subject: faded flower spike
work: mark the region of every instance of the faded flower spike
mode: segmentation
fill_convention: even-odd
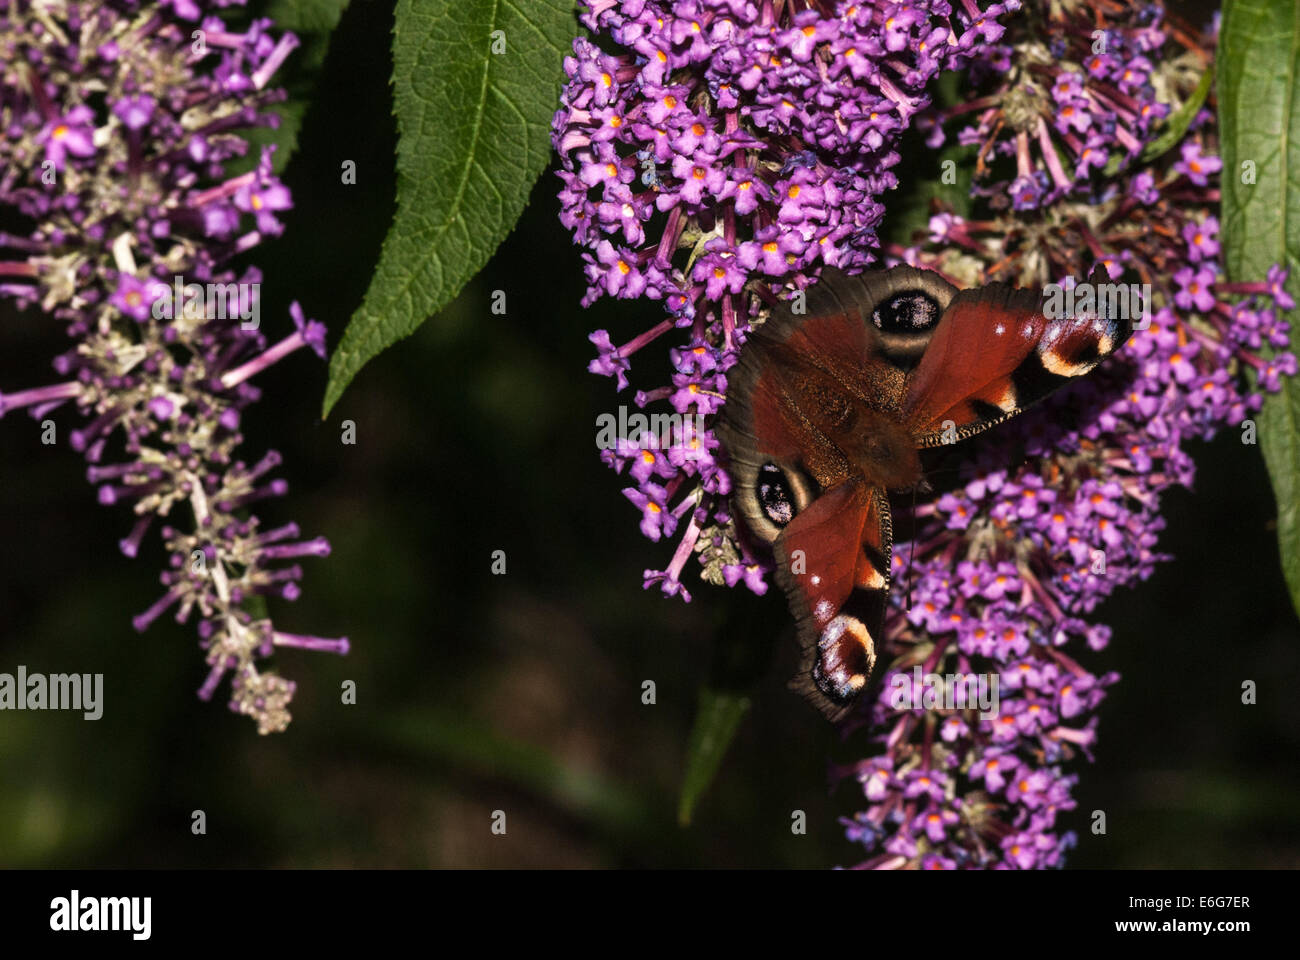
[[[278,646],[347,653],[348,639],[326,639],[279,631],[254,602],[259,597],[298,598],[301,557],[329,555],[324,538],[303,540],[293,522],[267,529],[252,510],[287,493],[286,481],[271,476],[281,457],[273,450],[251,465],[236,457],[243,413],[260,396],[252,378],[304,346],[323,358],[326,329],[292,303],[290,333],[273,343],[261,329],[260,271],[250,267],[238,276],[228,262],[284,229],[275,213],[291,208],[290,192],[271,171],[270,148],[249,172],[229,176],[224,167],[249,149],[239,132],[278,122],[266,108],[283,97],[268,84],[298,41],[291,34],[274,36],[270,20],[253,20],[242,33],[211,13],[231,3],[35,2],[0,0],[4,142],[0,201],[31,223],[23,233],[0,233],[0,294],[63,321],[73,344],[53,361],[56,383],[0,393],[0,416],[21,410],[42,421],[55,410],[74,411],[81,422],[67,434],[70,446],[85,457],[100,504],[129,508],[137,518],[119,547],[134,558],[150,528],[157,528],[169,554],[160,597],[132,621],[141,632],[166,612],[182,623],[194,617],[210,671],[198,694],[207,700],[229,676],[231,709],[254,718],[262,734],[286,728],[294,684],[255,666]]]

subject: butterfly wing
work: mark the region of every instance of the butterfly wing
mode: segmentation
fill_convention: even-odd
[[[961,291],[951,300],[905,390],[903,413],[921,448],[963,439],[1006,419],[1094,367],[1126,342],[1132,331],[1131,319],[1092,316],[1052,319],[1045,317],[1042,298],[1035,292],[997,283]],[[1095,286],[1109,281],[1104,270],[1098,267],[1088,281]]]
[[[1132,321],[1091,318],[1047,319],[1039,295],[1000,284],[959,292],[936,274],[904,266],[848,278],[831,270],[809,294],[804,315],[783,304],[750,335],[738,363],[728,373],[728,399],[715,426],[729,458],[735,513],[743,532],[773,553],[776,579],[787,595],[803,652],[802,669],[791,685],[835,721],[845,714],[869,678],[882,636],[888,595],[892,528],[884,479],[869,480],[828,436],[827,425],[838,423],[839,435],[856,430],[837,418],[848,396],[862,401],[885,420],[903,422],[918,447],[947,443],[949,423],[959,439],[991,426],[1088,371],[1128,339]],[[1106,283],[1106,273],[1094,271],[1089,283]],[[882,432],[888,424],[868,418]]]
[[[887,497],[882,489],[852,479],[824,493],[791,520],[774,542],[775,578],[785,592],[796,621],[802,656],[800,669],[790,685],[834,721],[844,717],[870,677],[883,631],[888,594],[892,529]]]
[[[737,364],[728,371],[728,397],[714,428],[727,453],[735,511],[745,530],[761,547],[769,548],[786,524],[807,507],[821,490],[847,479],[849,464],[801,410],[800,380],[808,362],[801,359],[800,350],[811,337],[845,360],[833,360],[848,378],[853,361],[863,365],[870,352],[869,342],[861,326],[828,318],[814,322],[814,328],[804,335],[787,313],[775,316],[749,338]],[[787,343],[794,336],[799,347]]]
[[[869,677],[884,623],[892,534],[887,496],[881,488],[854,478],[850,463],[817,425],[833,418],[843,397],[854,397],[882,410],[898,409],[908,374],[921,359],[932,331],[957,291],[937,275],[904,266],[851,278],[830,270],[819,284],[807,292],[806,312],[799,314],[785,303],[751,334],[737,364],[728,373],[728,399],[715,426],[729,458],[735,513],[745,533],[775,555],[777,581],[787,594],[804,656],[802,669],[791,685],[833,719],[843,715]]]

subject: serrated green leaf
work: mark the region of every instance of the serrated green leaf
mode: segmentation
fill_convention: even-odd
[[[700,692],[698,709],[688,743],[686,769],[679,802],[678,819],[682,827],[690,824],[696,803],[711,783],[735,735],[741,720],[750,707],[751,702],[748,697],[732,692],[703,687]]]
[[[565,0],[445,0],[397,0],[394,35],[394,108],[399,128],[397,211],[363,304],[353,316],[332,358],[322,413],[326,415],[358,371],[379,352],[408,335],[453,298],[490,257],[521,215],[532,186],[550,158],[549,123],[557,106],[564,57],[576,32],[573,3]],[[506,44],[504,52],[492,53],[493,41]]]
[[[1286,290],[1300,301],[1300,7],[1292,0],[1229,0],[1225,4],[1219,51],[1218,90],[1223,167],[1221,224],[1225,266],[1231,282],[1260,282],[1271,265],[1282,262],[1290,272]],[[1300,612],[1300,384],[1288,377],[1280,393],[1269,396],[1259,417],[1259,440],[1278,504],[1278,535],[1283,569],[1294,606]],[[1248,177],[1246,163],[1254,165]]]

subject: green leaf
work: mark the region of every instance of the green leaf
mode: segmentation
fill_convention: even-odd
[[[274,145],[276,150],[272,158],[272,172],[278,175],[282,173],[297,149],[299,133],[309,105],[306,101],[292,98],[268,108],[268,112],[273,113],[279,117],[279,124],[276,128],[262,127],[251,128],[242,134],[249,143],[248,153],[231,161],[227,166],[229,173],[234,176],[247,172],[255,168],[260,159],[263,146]]]
[[[1168,117],[1161,133],[1148,144],[1141,154],[1141,162],[1149,162],[1163,155],[1180,142],[1205,102],[1214,81],[1214,71],[1212,67],[1203,72],[1195,88],[1186,101]]]
[[[326,415],[359,370],[380,351],[410,334],[452,299],[489,258],[521,215],[532,186],[550,158],[549,124],[558,104],[563,59],[576,32],[572,0],[397,0],[394,35],[394,107],[399,129],[397,210],[364,302],[354,315],[332,358],[322,413]]]
[[[1145,146],[1139,158],[1139,163],[1147,163],[1163,155],[1180,142],[1203,105],[1213,84],[1214,70],[1210,68],[1203,72],[1195,88],[1184,103],[1168,117],[1160,134]],[[1127,154],[1119,153],[1111,156],[1103,170],[1104,177],[1112,177],[1117,174]]]
[[[1225,265],[1231,282],[1261,281],[1272,264],[1283,263],[1290,272],[1286,290],[1300,301],[1300,8],[1293,0],[1229,0],[1225,4],[1219,52],[1218,94],[1222,148],[1222,230]],[[1300,612],[1300,384],[1288,377],[1280,393],[1269,396],[1259,417],[1259,440],[1278,504],[1278,534],[1283,570],[1295,607]]]
[[[750,707],[751,702],[748,697],[732,692],[703,687],[700,692],[698,711],[688,743],[686,769],[679,803],[678,820],[683,827],[690,824],[696,803],[711,783],[735,735],[741,720]]]
[[[417,766],[424,767],[431,761],[448,763],[477,778],[508,784],[546,800],[610,833],[625,836],[652,817],[644,791],[585,768],[563,764],[541,747],[505,736],[477,722],[472,716],[435,710],[422,710],[400,713],[381,723],[381,743],[372,746],[388,745],[410,751]]]
[[[973,145],[963,145],[951,142],[936,153],[931,153],[933,161],[910,165],[912,184],[899,184],[905,191],[897,201],[890,203],[887,221],[890,239],[905,246],[913,244],[916,231],[927,231],[931,215],[931,200],[936,199],[959,216],[968,217],[971,205],[971,189],[974,161],[978,149]],[[943,182],[946,173],[953,182]]]
[[[327,34],[334,30],[348,4],[348,0],[269,0],[265,7],[264,15],[273,19],[279,28],[300,32],[307,31]],[[314,65],[319,65],[319,61],[314,61]]]

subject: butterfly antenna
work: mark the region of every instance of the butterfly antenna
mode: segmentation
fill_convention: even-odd
[[[916,529],[915,517],[916,497],[917,490],[914,484],[912,490],[912,512],[911,516],[912,526],[912,536],[909,541],[909,557],[906,570],[907,588],[905,611],[909,613],[911,608],[912,574],[912,563],[915,549]]]

